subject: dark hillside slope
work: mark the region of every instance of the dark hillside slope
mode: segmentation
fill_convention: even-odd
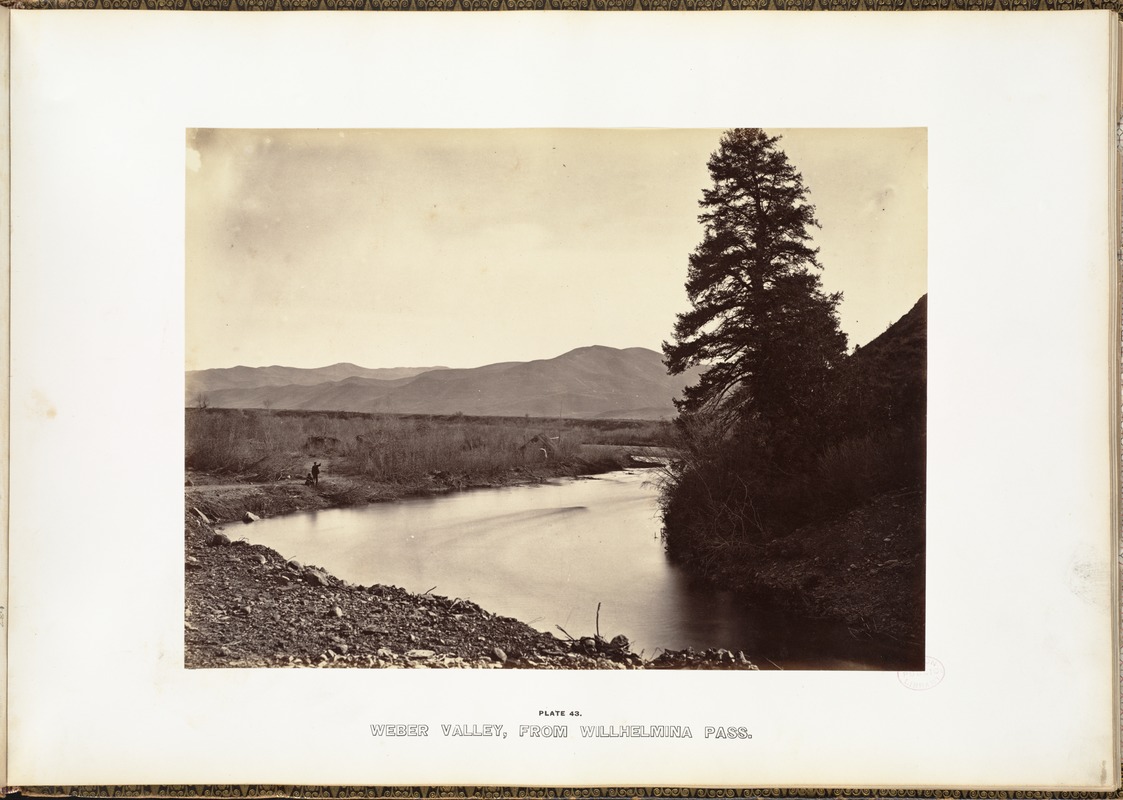
[[[669,555],[695,576],[753,595],[755,603],[774,604],[845,622],[861,659],[885,669],[922,669],[925,650],[927,296],[878,337],[846,359],[832,375],[831,385],[814,421],[814,435],[805,438],[794,468],[775,459],[770,428],[745,418],[742,429],[717,442],[685,429],[682,451],[688,456],[675,465],[662,497],[666,543]]]
[[[923,295],[913,308],[865,347],[857,349],[849,360],[846,369],[850,373],[848,385],[858,388],[858,406],[850,410],[866,421],[868,427],[881,427],[891,425],[916,425],[923,422],[926,411],[927,344],[927,295]]]

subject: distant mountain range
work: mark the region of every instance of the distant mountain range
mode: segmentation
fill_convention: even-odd
[[[486,416],[541,416],[546,417],[659,419],[676,415],[673,399],[698,378],[697,370],[678,376],[668,376],[660,354],[647,348],[618,349],[602,346],[578,348],[555,358],[525,362],[503,362],[470,369],[435,367],[368,369],[345,363],[314,369],[273,366],[188,371],[186,377],[186,403],[192,407],[204,399],[210,407],[318,410],[429,414],[464,414]]]

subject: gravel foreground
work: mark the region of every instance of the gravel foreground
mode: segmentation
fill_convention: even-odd
[[[190,497],[185,515],[185,666],[189,668],[245,667],[480,668],[591,669],[758,669],[745,654],[720,650],[663,651],[650,661],[631,651],[626,637],[562,639],[512,618],[495,615],[466,600],[428,594],[416,595],[394,586],[359,586],[343,581],[321,569],[290,560],[270,548],[233,539],[215,529],[215,521],[191,505]]]

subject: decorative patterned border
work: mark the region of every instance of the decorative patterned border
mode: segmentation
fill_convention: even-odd
[[[369,11],[492,11],[527,10],[636,11],[768,10],[826,11],[833,10],[910,11],[915,10],[1035,10],[1111,9],[1123,14],[1123,0],[0,0],[0,6],[24,9],[96,9],[242,11],[358,10]]]
[[[842,789],[686,788],[628,787],[600,788],[578,787],[523,788],[459,786],[451,787],[408,786],[394,787],[321,787],[290,785],[207,785],[193,786],[148,785],[144,786],[57,786],[23,787],[24,795],[55,797],[124,798],[160,797],[175,798],[291,798],[311,800],[321,798],[425,798],[435,800],[465,800],[472,798],[512,800],[523,798],[550,800],[556,798],[579,800],[698,798],[708,800],[731,798],[913,798],[1001,800],[1070,800],[1122,798],[1123,792],[1066,792],[998,790],[942,790]]]

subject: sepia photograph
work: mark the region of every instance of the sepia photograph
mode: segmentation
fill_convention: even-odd
[[[925,669],[927,381],[928,140],[925,128],[801,129],[190,129],[185,134],[185,667],[271,667],[921,671]]]
[[[1110,791],[1119,781],[1119,342],[1117,105],[1119,22],[1110,11],[1063,14],[275,14],[45,14],[11,12],[11,279],[7,785],[255,794],[800,795]]]

